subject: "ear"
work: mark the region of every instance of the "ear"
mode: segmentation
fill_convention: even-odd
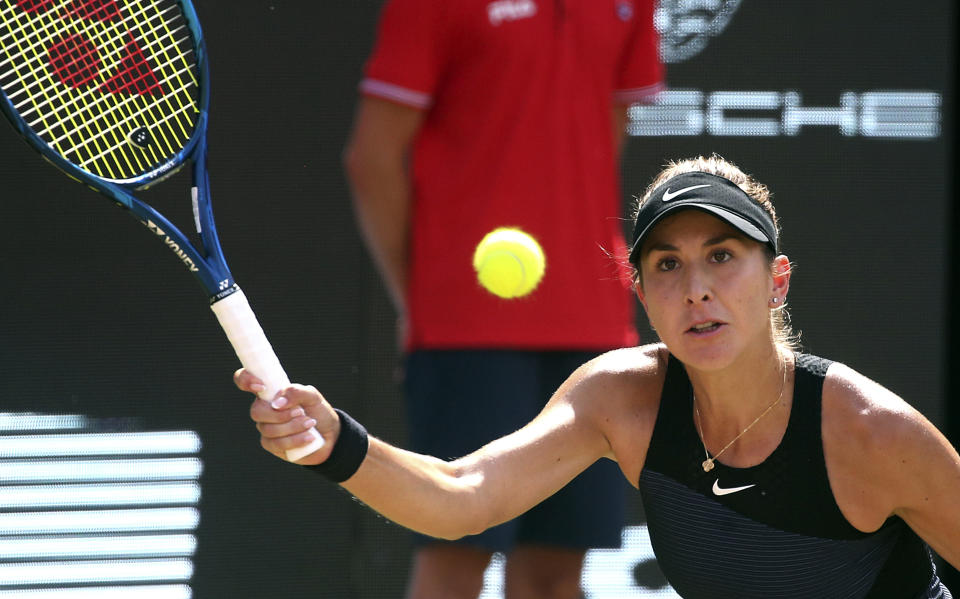
[[[634,283],[634,289],[639,301],[642,305],[645,312],[649,313],[648,312],[645,296],[641,283],[638,281]]]
[[[772,286],[770,292],[770,298],[778,298],[778,304],[782,306],[785,302],[789,289],[789,285],[792,272],[789,259],[784,255],[778,255],[774,260],[772,264]]]

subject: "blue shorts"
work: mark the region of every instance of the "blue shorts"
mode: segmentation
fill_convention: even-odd
[[[491,441],[521,428],[536,416],[562,382],[579,366],[598,354],[590,352],[482,350],[432,350],[414,352],[407,357],[405,371],[405,392],[408,408],[410,444],[413,451],[449,460],[464,456]],[[544,545],[572,549],[619,548],[625,517],[627,494],[630,488],[617,465],[610,460],[601,459],[557,493],[515,520],[454,542],[506,553],[518,544]],[[416,534],[416,544],[447,542]]]

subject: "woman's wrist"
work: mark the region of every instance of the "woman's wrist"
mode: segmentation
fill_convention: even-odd
[[[355,474],[365,458],[369,444],[368,433],[364,427],[342,410],[334,408],[340,420],[340,433],[328,458],[321,464],[305,467],[336,483],[344,482]]]

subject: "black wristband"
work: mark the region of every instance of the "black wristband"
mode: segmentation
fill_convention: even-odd
[[[341,426],[339,436],[328,459],[320,464],[305,467],[334,482],[339,483],[347,480],[358,470],[366,455],[368,448],[368,434],[365,428],[342,410],[334,408],[339,417]]]

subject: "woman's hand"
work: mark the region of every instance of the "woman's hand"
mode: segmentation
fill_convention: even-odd
[[[323,437],[326,443],[321,449],[300,459],[296,463],[304,465],[317,465],[328,458],[341,431],[339,417],[330,405],[314,387],[294,384],[279,391],[276,397],[270,402],[255,398],[250,409],[250,415],[261,435],[261,447],[279,458],[287,460],[285,451],[306,445],[313,440],[310,429],[315,428]],[[234,382],[240,390],[256,394],[263,391],[264,387],[261,381],[251,373],[241,368],[234,373]]]

